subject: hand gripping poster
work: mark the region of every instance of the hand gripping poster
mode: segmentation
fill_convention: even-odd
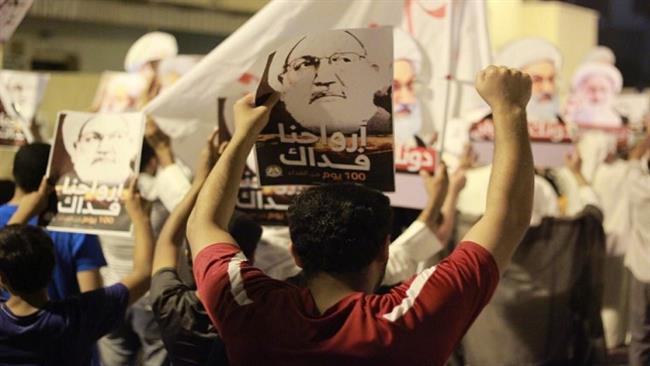
[[[100,113],[96,114],[70,111],[59,112],[55,133],[54,143],[50,155],[47,174],[55,186],[57,198],[57,212],[47,228],[58,231],[62,231],[129,236],[131,232],[131,221],[124,207],[123,200],[125,191],[138,170],[144,131],[145,117],[140,113]]]
[[[238,193],[236,205],[237,210],[244,212],[263,225],[288,225],[287,211],[294,198],[308,188],[308,186],[293,185],[281,186],[261,186],[257,175],[254,154],[250,153],[244,172]],[[218,98],[217,118],[219,129],[219,144],[231,140],[234,131],[233,112],[233,105],[239,97]]]
[[[0,145],[9,146],[19,146],[33,141],[32,129],[36,113],[43,97],[49,78],[49,74],[8,70],[0,70]]]
[[[261,103],[273,92],[280,92],[280,100],[271,111],[269,123],[257,139],[256,150],[260,185],[310,185],[326,183],[353,182],[384,191],[394,191],[393,137],[391,88],[393,75],[393,35],[390,26],[365,29],[349,29],[333,30],[297,37],[285,43],[268,57],[264,73],[256,95],[257,104]]]
[[[560,117],[558,76],[560,71],[562,59],[560,52],[552,43],[540,38],[523,38],[506,45],[497,55],[496,64],[518,69],[532,77],[532,90],[531,97],[526,109],[528,129],[535,165],[543,167],[554,167],[564,165],[564,155],[573,149],[573,142],[576,136],[575,128]],[[470,129],[470,140],[479,157],[479,163],[487,163],[492,162],[494,134],[494,124],[492,115],[488,109],[473,123]]]

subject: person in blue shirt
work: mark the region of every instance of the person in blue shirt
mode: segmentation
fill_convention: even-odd
[[[95,235],[89,235],[74,233],[48,231],[54,245],[54,252],[56,263],[48,289],[49,299],[59,299],[100,288],[102,284],[99,269],[106,264],[98,239]],[[37,190],[46,172],[48,160],[50,145],[42,143],[34,143],[21,147],[16,154],[13,166],[13,172],[15,183],[15,192],[10,201],[0,207],[0,227],[4,227],[15,212],[18,206],[26,195]],[[30,219],[29,224],[37,225],[39,219],[35,217]],[[6,294],[0,294],[0,298],[6,297]]]
[[[51,237],[39,226],[21,225],[42,210],[48,189],[45,178],[37,191],[25,196],[7,225],[0,230],[0,287],[5,288],[11,295],[7,301],[0,301],[0,365],[43,366],[64,365],[69,366],[88,365],[92,359],[95,342],[114,328],[123,320],[127,307],[141,297],[149,288],[154,244],[150,221],[138,193],[134,194],[135,183],[131,184],[125,199],[125,207],[134,225],[135,243],[132,272],[114,285],[55,301],[48,297],[48,288],[56,262],[54,244]]]

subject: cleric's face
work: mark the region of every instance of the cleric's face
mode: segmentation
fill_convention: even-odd
[[[605,105],[610,103],[613,98],[614,92],[611,83],[608,78],[602,75],[592,74],[585,79],[581,84],[580,87],[589,104],[594,105]]]
[[[85,123],[80,132],[77,140],[74,144],[74,152],[71,156],[75,171],[81,180],[88,182],[95,180],[101,183],[117,184],[122,183],[131,175],[131,164],[135,156],[135,140],[132,138],[126,120],[114,117],[98,116]]]
[[[411,61],[405,59],[395,60],[394,67],[394,73],[392,94],[393,98],[393,107],[397,118],[398,117],[407,116],[411,114],[414,106],[417,102],[414,90],[414,87],[416,75]]]
[[[355,125],[348,128],[355,131],[364,120],[370,119],[377,109],[373,104],[374,94],[379,90],[376,83],[378,67],[367,60],[367,53],[361,42],[349,33],[342,31],[318,36],[306,37],[298,42],[287,58],[283,73],[278,76],[283,85],[282,98],[288,111],[303,127],[317,131],[323,122],[331,127],[344,130],[346,125]]]
[[[532,92],[531,101],[538,103],[551,102],[554,100],[556,92],[556,70],[554,64],[550,61],[541,61],[527,65],[521,68],[521,71],[529,74],[532,80]]]

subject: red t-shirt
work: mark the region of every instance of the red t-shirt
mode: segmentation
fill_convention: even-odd
[[[227,244],[216,244],[205,248],[196,257],[194,272],[202,302],[225,343],[231,365],[334,365],[338,366],[389,365],[443,365],[470,325],[490,299],[498,283],[499,273],[493,258],[483,247],[471,242],[462,242],[450,256],[437,265],[422,272],[383,295],[350,294],[321,314],[308,290],[268,277],[260,270],[250,265],[237,247]]]

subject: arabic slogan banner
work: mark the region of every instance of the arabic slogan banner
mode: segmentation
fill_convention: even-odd
[[[19,146],[33,141],[31,130],[38,107],[43,97],[49,78],[48,74],[8,70],[0,70],[0,145],[9,146]]]
[[[237,209],[249,215],[262,225],[288,225],[287,211],[294,198],[308,188],[308,186],[293,185],[283,186],[261,186],[256,172],[254,153],[251,153],[247,161],[247,165],[243,174],[239,189],[236,205]],[[218,98],[218,110],[219,142],[230,141],[234,131],[233,112],[233,106],[238,97]]]
[[[281,94],[280,100],[272,110],[269,122],[258,138],[256,145],[259,178],[262,185],[276,185],[293,184],[310,185],[323,183],[354,182],[385,191],[394,191],[392,116],[391,86],[392,82],[392,29],[388,27],[379,28],[336,30],[313,34],[292,39],[269,56],[261,82],[256,94],[258,105],[275,91]]]
[[[143,113],[122,113],[118,114],[100,113],[96,114],[79,112],[64,111],[59,113],[55,133],[55,139],[50,155],[47,174],[55,184],[57,199],[57,213],[47,228],[57,231],[62,231],[129,236],[131,232],[131,222],[123,204],[124,191],[139,168],[144,128],[145,118]]]

